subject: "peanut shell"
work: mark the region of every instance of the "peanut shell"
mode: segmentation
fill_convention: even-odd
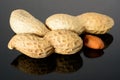
[[[22,9],[18,9],[13,11],[12,12],[10,16],[10,26],[13,31],[18,34],[19,33],[33,33],[38,35],[43,36],[49,31],[43,23],[39,20],[34,17],[28,12]]]
[[[48,41],[47,41],[42,38],[32,34],[18,34],[14,36],[13,36],[11,40],[10,40],[8,44],[8,48],[12,50],[13,49],[15,49],[30,57],[35,58],[44,58],[51,54],[53,52],[53,48]]]
[[[43,37],[50,42],[52,46],[53,45],[55,49],[56,54],[57,53],[67,55],[76,53],[76,52],[80,51],[83,45],[83,42],[81,38],[75,33],[71,31],[65,30],[54,30],[49,32]]]
[[[81,23],[80,25],[78,19],[74,16],[73,16],[66,14],[55,14],[53,15],[52,15],[46,19],[46,25],[52,30],[56,30],[61,29],[70,30],[75,32],[79,34],[80,34],[84,31],[84,27],[81,26]]]
[[[114,24],[114,20],[110,17],[106,15],[94,12],[86,12],[88,13],[84,13],[82,14],[77,16],[78,19],[81,25],[85,27],[85,32],[96,34],[104,34],[108,32],[113,26]]]

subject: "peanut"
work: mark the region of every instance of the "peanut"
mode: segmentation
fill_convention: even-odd
[[[78,19],[81,25],[85,27],[85,32],[91,33],[94,34],[104,34],[108,32],[113,26],[114,24],[114,20],[110,17],[106,15],[94,12],[86,12],[88,13],[84,13],[82,14],[77,16]]]
[[[28,12],[22,9],[18,9],[13,11],[12,12],[10,16],[10,24],[11,28],[14,32],[18,34],[19,33],[33,33],[38,35],[43,36],[49,31],[43,23],[34,17]]]
[[[42,58],[46,57],[52,53],[54,52],[52,51],[54,51],[52,46],[51,46],[49,42],[38,36],[33,34],[18,34],[14,36],[13,36],[11,40],[10,40],[8,44],[8,48],[12,50],[13,49],[15,49],[30,57],[35,58]]]
[[[46,19],[46,25],[52,30],[64,29],[73,31],[79,34],[80,34],[84,31],[84,27],[82,27],[78,20],[75,16],[73,16],[66,14],[56,14],[52,15]]]
[[[103,49],[105,47],[104,43],[99,37],[91,35],[85,35],[84,41],[84,45],[90,48],[95,49]]]
[[[83,42],[81,38],[75,33],[71,31],[65,30],[54,30],[49,32],[43,37],[50,42],[52,46],[53,45],[55,49],[55,51],[56,53],[61,54],[68,55],[73,54],[81,50],[82,46],[83,46]]]

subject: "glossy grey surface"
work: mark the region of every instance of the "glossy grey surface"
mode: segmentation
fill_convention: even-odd
[[[119,28],[120,24],[119,16],[120,18],[120,9],[119,11],[120,4],[120,0],[0,0],[0,65],[0,79],[3,80],[62,80],[67,80],[65,79],[72,80],[120,80],[120,36],[119,38],[120,30]],[[17,51],[10,51],[7,47],[8,42],[10,39],[14,34],[14,32],[10,29],[9,22],[9,18],[11,11],[20,8],[24,9],[28,11],[34,16],[44,22],[47,17],[55,13],[65,13],[73,15],[77,15],[85,12],[92,11],[93,11],[105,14],[111,16],[115,21],[115,25],[109,33],[113,36],[113,40],[111,44],[104,51],[104,53],[100,53],[100,57],[98,54],[97,58],[93,58],[87,57],[89,55],[82,53],[84,52],[79,52],[79,56],[78,55],[77,59],[75,55],[72,59],[70,56],[70,60],[64,56],[60,56],[61,61],[60,59],[59,61],[59,57],[55,60],[56,62],[55,63],[50,61],[48,65],[45,60],[44,66],[49,65],[50,65],[53,71],[51,71],[47,74],[43,74],[35,75],[33,71],[32,73],[34,74],[28,74],[27,72],[23,71],[18,68],[18,69],[12,65],[11,64],[17,57],[17,56],[21,54]],[[63,72],[57,72],[55,71],[58,63],[64,64],[63,68]],[[73,70],[76,64],[76,70],[69,73],[69,70],[71,70],[71,68],[67,67],[68,72],[64,73],[66,66],[67,66],[71,65]],[[23,67],[27,64],[27,60],[28,59],[24,58],[22,59],[26,61],[26,63],[24,63]],[[41,69],[40,65],[39,64],[35,64],[39,69]],[[50,64],[54,63],[56,67],[52,67]],[[30,62],[35,61],[30,59]],[[18,65],[18,62],[16,62],[15,65]],[[35,60],[36,63],[40,62]],[[61,67],[60,65],[60,70],[62,71]],[[78,62],[75,61],[78,59]],[[78,57],[80,57],[80,58],[79,60]],[[75,64],[72,63],[75,62]],[[49,67],[46,68],[49,69]],[[68,61],[66,62],[63,61]]]

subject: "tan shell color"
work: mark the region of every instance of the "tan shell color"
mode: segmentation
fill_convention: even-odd
[[[81,38],[75,33],[71,31],[65,30],[54,30],[49,32],[43,37],[47,40],[51,42],[50,43],[54,46],[55,50],[55,52],[59,54],[63,54],[67,55],[76,53],[76,52],[80,51],[83,45],[83,42]]]
[[[28,12],[24,10],[20,9],[19,9],[12,11],[12,12],[10,16],[10,25],[12,29],[15,33],[32,33],[37,34],[41,36],[43,36],[49,31],[43,23],[34,17]]]
[[[52,15],[46,19],[46,24],[51,30],[55,30],[62,29],[71,30],[78,33],[79,34],[80,34],[84,31],[84,27],[81,26],[81,23],[80,25],[78,19],[74,16],[73,16],[66,14],[55,14],[53,15]]]
[[[96,34],[103,34],[107,32],[112,28],[114,24],[114,20],[110,17],[106,15],[94,12],[87,12],[89,13],[84,13],[80,15],[77,16],[78,19],[81,25],[85,27],[85,32]]]
[[[14,36],[13,36],[11,40],[9,41],[8,46],[9,49],[14,49],[14,48],[19,51],[28,56],[34,58],[42,58],[46,57],[52,53],[53,52],[53,48],[48,41],[44,40],[44,39],[32,34],[18,34]]]

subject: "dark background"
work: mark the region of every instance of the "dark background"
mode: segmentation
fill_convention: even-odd
[[[120,30],[119,28],[120,24],[119,20],[120,14],[120,0],[0,0],[0,80],[62,80],[88,80],[120,80]],[[20,55],[19,51],[12,50],[14,51],[10,51],[7,47],[8,42],[14,34],[14,32],[10,29],[9,22],[9,18],[11,13],[14,9],[18,9],[19,8],[24,9],[28,11],[34,16],[39,19],[43,22],[45,22],[45,19],[49,16],[56,13],[65,13],[73,15],[77,15],[82,13],[92,11],[102,13],[111,16],[115,21],[115,25],[109,32],[113,37],[114,38],[112,43],[111,43],[109,47],[104,50],[104,54],[102,56],[95,58],[89,58],[85,56],[83,52],[79,52],[82,59],[82,61],[83,62],[79,63],[83,65],[77,71],[70,73],[59,73],[54,71],[48,74],[38,74],[40,75],[29,74],[16,68],[13,66],[11,64],[18,55]]]

